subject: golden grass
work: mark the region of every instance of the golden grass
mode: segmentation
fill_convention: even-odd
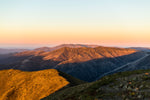
[[[0,100],[40,100],[40,99],[45,97],[53,93],[61,88],[65,86],[70,83],[66,80],[66,79],[60,76],[58,71],[54,69],[50,69],[46,70],[31,72],[27,72],[16,70],[11,69],[9,70],[1,70],[0,73]]]

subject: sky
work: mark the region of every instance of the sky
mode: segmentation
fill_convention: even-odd
[[[135,46],[150,47],[150,4],[150,0],[0,0],[0,47],[30,47],[47,46],[51,46],[59,44],[81,43],[82,44],[95,44],[109,46],[117,46],[124,47]]]

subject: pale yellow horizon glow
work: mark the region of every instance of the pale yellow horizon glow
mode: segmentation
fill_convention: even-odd
[[[150,43],[150,38],[149,40],[150,35],[150,31],[148,29],[144,29],[140,28],[136,29],[126,28],[127,27],[122,28],[118,26],[118,28],[116,27],[108,27],[108,29],[105,27],[88,27],[90,26],[82,27],[69,27],[64,26],[66,27],[62,27],[44,28],[13,28],[9,28],[9,30],[4,28],[0,30],[1,37],[0,38],[0,44],[11,44],[15,45],[17,44],[28,45],[55,44],[74,43],[87,43],[92,44],[107,45],[126,46],[135,45],[133,46],[144,45],[142,46],[147,45]]]

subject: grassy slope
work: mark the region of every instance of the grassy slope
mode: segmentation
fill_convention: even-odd
[[[51,69],[39,71],[30,72],[17,70],[9,69],[11,70],[1,70],[0,73],[0,100],[40,100],[40,99],[45,97],[64,87],[66,87],[73,86],[84,82],[81,81],[80,83],[80,80],[74,78],[64,73],[56,71],[58,70],[52,69]],[[73,81],[76,84],[72,84]]]
[[[103,77],[103,78],[95,82],[91,83],[87,83],[76,86],[69,88],[64,89],[49,96],[41,100],[102,100],[100,99],[105,100],[141,100],[150,98],[150,93],[149,95],[150,89],[150,70],[137,70],[139,71],[134,71],[122,72],[115,74]]]

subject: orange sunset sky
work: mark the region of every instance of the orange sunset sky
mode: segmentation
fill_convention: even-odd
[[[0,1],[0,47],[24,47],[53,46],[51,45],[74,43],[95,44],[109,46],[119,46],[124,47],[135,46],[150,47],[150,6],[149,8],[150,1],[146,0],[123,0],[125,1],[117,0],[58,0],[12,0],[8,0],[4,1]]]

